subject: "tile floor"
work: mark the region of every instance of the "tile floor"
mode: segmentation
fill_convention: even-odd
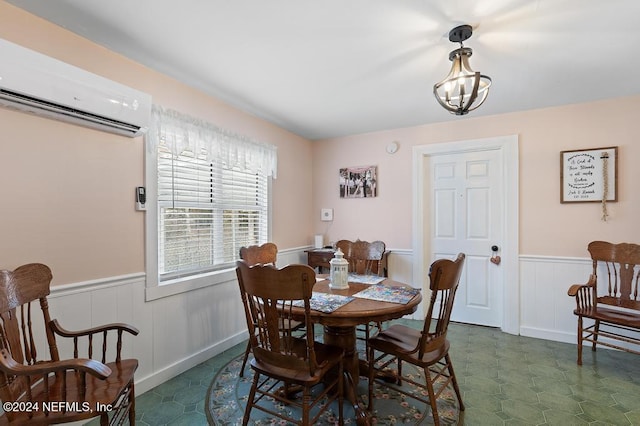
[[[458,324],[451,324],[449,334],[452,358],[466,407],[464,425],[640,425],[640,359],[637,355],[603,349],[593,353],[588,347],[583,354],[583,367],[576,366],[576,346],[572,345],[506,334],[496,329]],[[243,352],[246,342],[234,347],[137,397],[137,424],[142,425],[207,425],[204,411],[205,392],[218,369]],[[412,320],[399,320],[410,326],[421,328],[421,322]]]

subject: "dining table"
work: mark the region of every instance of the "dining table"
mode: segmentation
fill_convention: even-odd
[[[356,343],[356,326],[373,322],[382,322],[399,318],[414,313],[422,300],[420,292],[413,289],[410,285],[387,278],[374,284],[369,284],[361,281],[357,282],[349,280],[349,289],[339,290],[331,288],[328,276],[323,274],[317,274],[313,292],[328,295],[335,295],[350,298],[349,302],[330,312],[312,309],[310,313],[312,322],[323,326],[323,338],[324,343],[342,347],[345,352],[345,362],[344,367],[348,377],[346,394],[356,411],[357,424],[370,424],[370,415],[364,408],[364,404],[358,401],[356,389],[360,376],[368,376],[368,366],[366,361],[359,358]],[[369,289],[372,285],[383,286],[393,289],[405,289],[412,290],[410,298],[402,303],[371,299],[371,298],[358,297],[358,293]],[[304,317],[304,310],[299,307],[299,311]]]

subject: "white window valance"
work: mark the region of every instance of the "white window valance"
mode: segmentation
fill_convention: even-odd
[[[237,168],[263,174],[277,178],[277,147],[269,144],[257,142],[247,137],[236,134],[220,128],[208,122],[153,104],[151,126],[147,135],[147,147],[150,154],[156,154],[158,146],[163,146],[176,156],[180,155],[185,151],[189,151],[199,156],[204,155],[209,160],[222,161],[225,166],[230,169]]]

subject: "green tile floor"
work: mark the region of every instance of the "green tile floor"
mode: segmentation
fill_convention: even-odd
[[[576,345],[561,343],[506,334],[496,329],[452,323],[449,330],[450,351],[466,407],[464,425],[640,425],[640,357],[632,354],[604,349],[593,352],[587,347],[583,352],[583,367],[576,366]],[[207,425],[204,402],[207,389],[216,372],[229,361],[244,351],[246,343],[242,343],[137,397],[136,404],[136,416],[138,425]],[[421,328],[421,321],[399,320],[412,327]]]

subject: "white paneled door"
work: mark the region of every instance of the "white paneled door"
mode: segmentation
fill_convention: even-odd
[[[498,149],[443,154],[429,156],[430,204],[430,221],[431,259],[444,258],[453,259],[460,251],[466,254],[465,268],[459,285],[451,320],[489,326],[501,326],[503,319],[503,300],[504,270],[502,266],[491,261],[492,255],[499,255],[503,242],[503,206],[502,157]],[[495,253],[491,248],[498,248]]]

